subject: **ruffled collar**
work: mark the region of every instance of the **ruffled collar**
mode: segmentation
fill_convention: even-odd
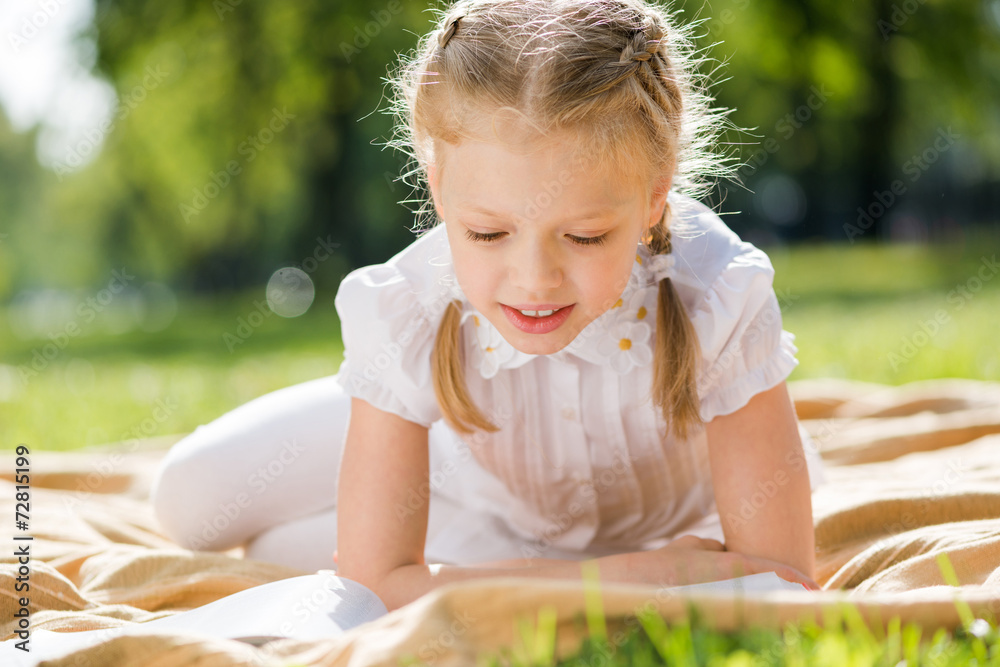
[[[629,279],[620,297],[612,307],[589,324],[564,349],[549,355],[538,355],[521,352],[504,339],[488,319],[471,306],[457,282],[451,281],[452,297],[462,302],[461,327],[469,348],[474,352],[471,362],[485,379],[493,378],[500,370],[518,368],[538,356],[545,356],[562,361],[569,361],[572,356],[594,364],[607,366],[623,376],[637,367],[649,366],[652,362],[659,279],[669,275],[674,282],[684,282],[689,276],[675,268],[676,254],[650,256],[647,248],[639,243]]]

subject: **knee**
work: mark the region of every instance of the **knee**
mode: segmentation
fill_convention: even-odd
[[[238,529],[237,522],[245,507],[241,507],[237,494],[227,498],[227,486],[221,478],[222,471],[217,470],[207,461],[195,456],[181,456],[177,447],[185,443],[182,439],[162,460],[151,485],[150,500],[156,520],[164,533],[177,544],[187,549],[206,551],[225,550],[243,543],[245,537]]]

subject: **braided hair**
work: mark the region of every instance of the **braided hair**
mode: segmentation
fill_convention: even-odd
[[[716,139],[726,125],[728,110],[713,108],[697,68],[701,61],[690,38],[693,25],[677,22],[668,10],[645,0],[458,0],[441,12],[437,28],[422,37],[414,53],[389,80],[395,87],[396,132],[389,144],[412,156],[411,168],[404,176],[418,176],[417,188],[427,182],[428,166],[437,164],[440,142],[455,144],[484,130],[498,111],[513,108],[541,132],[580,129],[578,150],[597,162],[598,167],[627,180],[639,179],[653,188],[665,180],[674,191],[697,197],[710,189],[712,178],[734,175],[731,158],[715,153]],[[651,396],[671,430],[681,439],[701,423],[696,381],[700,355],[696,332],[669,277],[659,282]],[[468,434],[478,429],[498,431],[471,400],[464,380],[459,330],[461,303],[454,301],[445,308],[432,355],[434,387],[444,420],[456,431]],[[645,233],[642,242],[653,256],[672,252],[671,208],[668,202],[659,221]],[[421,213],[436,214],[431,202],[425,201]]]

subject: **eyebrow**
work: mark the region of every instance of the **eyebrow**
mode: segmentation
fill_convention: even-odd
[[[581,215],[572,216],[572,219],[578,221],[599,219],[607,217],[616,213],[619,209],[612,207],[593,210]],[[464,205],[460,204],[461,208],[466,211],[481,214],[485,216],[501,220],[510,220],[511,216],[490,210],[474,204],[470,204]]]

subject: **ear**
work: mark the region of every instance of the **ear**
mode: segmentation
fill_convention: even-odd
[[[647,229],[654,227],[662,218],[673,179],[672,175],[655,181],[650,200],[650,216],[647,222]]]

